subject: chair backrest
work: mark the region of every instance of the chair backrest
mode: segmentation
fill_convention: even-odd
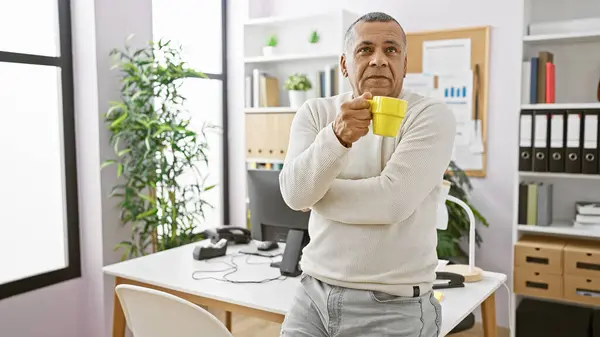
[[[190,302],[176,296],[163,292],[148,288],[130,285],[117,285],[116,292],[123,309],[128,327],[133,333],[133,337],[163,337],[167,336],[188,337],[233,337],[220,320],[204,309]]]

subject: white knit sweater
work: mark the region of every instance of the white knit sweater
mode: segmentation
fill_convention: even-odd
[[[367,134],[349,148],[341,145],[333,131],[332,124],[343,102],[352,98],[351,92],[328,98],[311,99],[298,110],[292,124],[288,152],[280,177],[281,192],[286,203],[294,210],[311,209],[309,228],[310,243],[304,248],[301,266],[304,272],[324,282],[343,287],[384,292],[399,296],[413,296],[413,286],[419,286],[421,295],[430,290],[435,277],[437,262],[436,212],[443,175],[450,163],[457,124],[453,114],[443,103],[404,91],[399,97],[408,101],[408,112],[396,139]]]

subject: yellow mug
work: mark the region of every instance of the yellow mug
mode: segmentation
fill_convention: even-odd
[[[390,137],[396,137],[398,133],[403,120],[405,117],[408,103],[407,101],[395,98],[382,96],[374,96],[373,99],[369,100],[370,104],[370,110],[373,115],[373,133],[381,136]]]

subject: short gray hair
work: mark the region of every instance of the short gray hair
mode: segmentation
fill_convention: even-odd
[[[371,12],[361,16],[349,26],[345,34],[344,39],[344,46],[346,51],[347,51],[354,36],[354,26],[360,22],[395,22],[401,29],[403,33],[402,36],[402,41],[406,50],[407,45],[406,36],[404,30],[400,24],[396,19],[389,15],[385,13],[381,12]]]

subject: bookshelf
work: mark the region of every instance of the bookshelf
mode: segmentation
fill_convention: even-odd
[[[319,11],[312,15],[255,17],[249,18],[244,24],[244,48],[245,94],[244,113],[246,121],[246,161],[267,165],[273,161],[284,161],[289,135],[289,127],[298,106],[291,106],[289,92],[283,87],[288,77],[294,74],[305,74],[313,87],[306,94],[305,99],[330,96],[350,90],[350,86],[339,70],[339,58],[342,52],[345,31],[358,15],[345,10],[327,12]],[[276,36],[277,44],[269,53],[262,49],[271,36]],[[319,39],[318,43],[309,43],[312,32],[317,32]],[[260,6],[260,2],[250,2],[250,7],[254,4]]]
[[[582,240],[600,243],[600,225],[573,225],[577,212],[575,202],[600,202],[600,168],[591,173],[581,170],[550,168],[557,141],[565,146],[573,140],[569,125],[579,125],[579,135],[594,133],[598,136],[598,130],[586,129],[583,116],[581,122],[569,124],[569,115],[586,116],[600,113],[600,103],[597,96],[597,91],[600,74],[600,9],[596,0],[576,0],[572,3],[562,0],[524,0],[524,15],[522,44],[521,93],[521,104],[516,126],[519,131],[519,149],[515,151],[518,169],[515,179],[513,214],[513,261],[516,261],[514,245],[525,235],[536,236],[549,241],[558,238],[566,240]],[[523,214],[520,210],[521,183],[534,183],[552,186],[550,205],[551,212],[548,226],[522,223]],[[531,73],[532,57],[542,58],[543,53],[551,53],[550,77],[545,76],[542,85],[545,90],[547,81],[550,85],[540,99],[535,89],[531,89],[533,78],[539,74]],[[524,169],[522,153],[531,146],[531,161],[535,160],[538,153],[534,147],[547,148],[547,156],[541,156],[541,163],[549,163],[545,169],[541,166]],[[522,298],[531,298],[531,295],[512,293],[512,321],[516,323],[516,310]],[[600,159],[600,153],[597,149],[589,149],[596,155],[596,160]],[[567,303],[574,303],[563,298],[556,298],[552,300]],[[536,139],[536,131],[549,137]],[[565,122],[558,128],[554,117]],[[580,139],[578,144],[583,154],[584,142]],[[530,120],[522,118],[524,113],[532,116]],[[517,279],[515,275],[516,269],[513,262],[513,280]],[[513,330],[512,337],[528,337],[519,335]],[[569,150],[565,150],[565,157],[568,161]],[[522,130],[531,130],[530,134]]]

